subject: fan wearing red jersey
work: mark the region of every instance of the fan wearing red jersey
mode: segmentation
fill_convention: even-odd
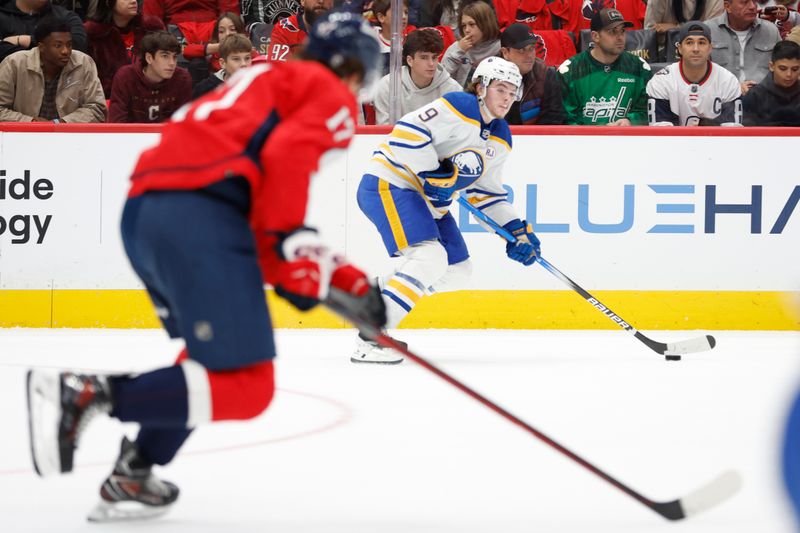
[[[308,34],[306,29],[313,25],[316,19],[331,9],[333,4],[333,0],[301,0],[301,11],[287,18],[280,19],[274,26],[271,34],[267,57],[267,61],[286,61],[293,56]]]
[[[151,467],[170,463],[194,427],[208,422],[249,419],[259,415],[270,403],[274,392],[273,363],[275,347],[262,281],[272,283],[277,292],[302,311],[312,308],[334,290],[361,319],[380,328],[385,322],[385,308],[380,295],[363,272],[329,249],[305,223],[309,182],[326,152],[347,147],[355,131],[357,93],[377,79],[379,54],[372,28],[353,13],[329,12],[313,26],[300,62],[257,65],[237,72],[221,89],[179,110],[165,126],[159,144],[143,153],[135,168],[121,223],[123,242],[133,268],[144,283],[168,334],[185,339],[185,347],[175,365],[136,375],[91,375],[30,370],[27,383],[31,446],[36,471],[43,476],[71,471],[79,438],[93,414],[104,413],[125,422],[138,422],[141,427],[134,442],[124,437],[115,467],[100,489],[101,501],[88,519],[105,521],[155,516],[167,511],[178,498],[178,487],[155,476]]]

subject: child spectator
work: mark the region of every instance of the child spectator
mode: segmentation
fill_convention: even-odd
[[[196,85],[193,90],[192,99],[195,99],[213,90],[240,69],[251,65],[252,61],[251,50],[252,52],[252,44],[246,36],[237,33],[233,33],[224,38],[219,48],[219,63],[221,68],[215,73]]]
[[[770,74],[750,90],[743,100],[744,114],[744,123],[748,126],[800,126],[800,84],[797,79],[800,75],[800,46],[795,42],[787,40],[776,44],[773,49],[769,66]]]
[[[137,0],[110,0],[98,3],[95,17],[91,20],[86,21],[84,25],[89,41],[88,53],[95,61],[106,99],[110,99],[112,80],[119,68],[137,61],[141,53],[141,41],[146,33],[165,29],[163,22],[158,18],[148,15],[142,15]]]
[[[106,112],[105,100],[94,63],[88,55],[72,49],[71,24],[67,21],[51,16],[40,19],[33,36],[38,45],[31,50],[18,52],[6,58],[0,65],[0,121],[13,121],[17,122],[42,121],[77,123],[104,122]]]
[[[158,123],[167,120],[177,109],[190,100],[192,87],[191,78],[187,70],[177,66],[177,57],[180,51],[180,46],[176,37],[167,32],[161,31],[148,34],[142,41],[142,51],[141,62],[125,66],[119,69],[113,80],[109,122],[138,123]]]
[[[500,51],[499,28],[495,13],[487,3],[478,0],[467,5],[460,10],[458,18],[461,38],[447,48],[443,60],[444,67],[455,81],[464,86],[468,80],[471,72],[477,64],[485,58],[498,55]]]
[[[451,78],[439,62],[438,58],[444,47],[440,34],[432,28],[415,30],[408,34],[403,49],[404,65],[401,72],[401,89],[399,117],[427,104],[449,92],[460,92],[464,89]],[[376,124],[389,124],[390,108],[390,76],[386,75],[379,82],[375,98]]]
[[[194,60],[180,52],[179,59],[179,64],[190,70],[195,83],[209,75],[209,69],[204,57],[204,47],[210,41],[214,27],[220,14],[227,12],[239,12],[239,2],[235,0],[144,0],[143,14],[151,15],[161,19],[169,31],[178,37],[182,47],[187,49]]]
[[[187,59],[203,58],[208,61],[211,73],[216,73],[222,68],[220,64],[220,50],[221,44],[226,37],[233,34],[247,35],[246,29],[243,21],[241,17],[235,13],[231,12],[225,12],[220,15],[214,27],[210,41],[205,46],[195,45],[190,45],[184,48],[183,53]],[[251,46],[253,58],[258,54],[252,47],[252,42]]]

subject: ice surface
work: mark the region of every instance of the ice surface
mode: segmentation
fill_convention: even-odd
[[[780,483],[779,445],[786,408],[800,380],[800,333],[711,331],[719,343],[713,352],[685,355],[682,362],[668,362],[621,331],[505,331],[399,330],[396,334],[414,350],[647,497],[662,501],[680,498],[731,467],[742,472],[744,488],[728,502],[679,524],[667,521],[412,362],[387,368],[350,364],[354,331],[286,330],[277,332],[279,355],[277,362],[278,393],[268,411],[254,421],[201,427],[174,462],[159,472],[182,488],[181,498],[169,516],[144,524],[93,525],[84,520],[116,455],[121,433],[135,434],[135,426],[104,419],[91,424],[77,453],[74,474],[41,481],[32,471],[28,448],[24,377],[27,367],[73,368],[103,371],[143,371],[171,363],[181,346],[157,331],[0,329],[0,532],[126,532],[378,533],[435,532],[640,533],[645,532],[782,533],[794,530]],[[702,332],[647,332],[662,343],[691,337]]]

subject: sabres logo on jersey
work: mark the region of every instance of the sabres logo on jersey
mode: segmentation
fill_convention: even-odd
[[[300,32],[299,28],[294,24],[290,17],[288,17],[280,20],[279,25],[284,29],[291,32]]]
[[[476,150],[465,150],[451,157],[452,164],[458,169],[458,175],[457,188],[461,189],[470,185],[482,176],[485,166],[483,158]]]

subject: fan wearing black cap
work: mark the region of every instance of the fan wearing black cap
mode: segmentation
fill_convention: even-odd
[[[690,21],[681,25],[676,46],[680,60],[656,73],[647,86],[648,102],[648,117],[650,125],[706,126],[717,125],[742,125],[742,94],[740,84],[735,75],[709,60],[712,50],[710,28],[700,21]]]
[[[652,75],[649,65],[642,59],[624,51],[626,29],[632,26],[618,10],[605,8],[595,13],[591,20],[592,48],[578,54],[561,64],[558,70],[561,86],[563,106],[567,124],[586,125],[605,125],[618,126],[643,125],[647,123],[647,96],[645,88]]]
[[[521,100],[513,103],[506,117],[506,121],[512,125],[559,125],[565,123],[561,102],[561,92],[559,82],[554,68],[547,66],[544,61],[535,55],[538,38],[525,23],[512,23],[501,33],[500,44],[500,56],[516,65],[522,75],[523,89]]]

